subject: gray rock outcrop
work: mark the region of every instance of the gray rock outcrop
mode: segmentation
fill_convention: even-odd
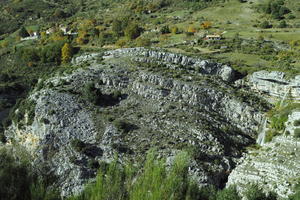
[[[259,149],[253,149],[243,156],[238,165],[229,176],[227,186],[232,185],[237,185],[239,191],[243,193],[247,185],[252,184],[257,184],[267,192],[276,192],[281,198],[285,198],[294,193],[295,186],[297,186],[300,175],[300,139],[294,135],[294,131],[300,128],[300,126],[295,126],[293,125],[296,120],[300,120],[300,111],[295,110],[290,116],[286,124],[288,128],[289,134],[275,137],[271,142],[265,144]]]
[[[300,75],[295,76],[295,78],[289,80],[285,78],[285,73],[283,72],[274,71],[270,72],[266,71],[259,71],[254,73],[248,77],[248,83],[251,87],[254,90],[266,93],[271,96],[279,98],[283,98],[285,97],[296,100],[300,100]]]
[[[197,70],[200,74],[216,75],[220,77],[225,81],[234,81],[236,77],[235,71],[230,67],[226,65],[219,63],[215,63],[210,61],[197,58],[188,57],[183,55],[154,50],[150,50],[145,48],[128,48],[126,49],[119,49],[105,52],[105,57],[119,57],[123,56],[127,57],[130,56],[136,61],[144,63],[153,63],[157,62],[157,64],[166,64],[172,68],[176,68],[176,65],[183,66],[187,68],[190,67]]]
[[[33,162],[35,166],[45,166],[48,171],[57,177],[56,185],[60,188],[62,196],[67,196],[81,191],[85,183],[96,175],[97,166],[103,162],[110,162],[116,153],[120,155],[118,159],[122,162],[128,159],[138,162],[142,162],[148,149],[156,147],[161,155],[167,158],[173,157],[175,152],[185,150],[192,151],[192,164],[190,171],[196,181],[201,185],[212,184],[218,186],[224,185],[229,171],[233,169],[242,152],[243,148],[255,142],[256,133],[263,118],[258,101],[244,101],[239,97],[243,93],[222,80],[217,76],[224,76],[227,81],[232,80],[234,76],[233,70],[226,66],[168,53],[141,49],[124,49],[105,53],[105,60],[97,64],[97,60],[100,54],[86,55],[72,61],[78,64],[82,62],[90,63],[90,66],[80,68],[68,74],[59,75],[39,83],[39,87],[34,90],[29,98],[36,103],[33,124],[27,124],[26,115],[22,122],[23,126],[19,126],[20,122],[13,124],[5,133],[9,140],[24,146],[35,158]],[[164,68],[159,65],[163,62],[167,66],[187,65],[201,68],[201,73],[192,70],[180,78],[175,78],[165,73]],[[87,86],[92,84],[100,99],[95,103],[88,94]],[[148,64],[153,59],[153,65],[157,66],[153,71],[151,67],[140,65],[144,61]]]

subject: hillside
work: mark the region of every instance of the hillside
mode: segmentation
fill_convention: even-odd
[[[22,0],[8,1],[0,1],[0,161],[0,189],[0,199],[77,199],[158,200],[162,199],[217,200],[299,200],[300,171],[298,160],[300,93],[300,2],[293,0],[141,0],[96,1],[68,0]],[[159,186],[156,181],[165,182]]]

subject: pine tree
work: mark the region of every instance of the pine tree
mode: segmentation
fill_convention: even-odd
[[[69,43],[65,43],[61,50],[62,52],[61,51],[62,55],[62,63],[67,63],[71,61],[72,56],[73,52],[72,51],[72,47]]]

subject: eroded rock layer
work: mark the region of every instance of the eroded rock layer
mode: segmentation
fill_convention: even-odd
[[[85,65],[67,74],[62,74],[40,82],[29,98],[36,103],[33,124],[28,124],[25,118],[22,123],[14,123],[6,133],[7,138],[26,147],[35,158],[34,162],[35,166],[44,166],[45,172],[54,174],[57,178],[56,184],[61,190],[62,197],[79,192],[87,181],[95,176],[99,162],[110,162],[118,153],[121,162],[129,159],[138,162],[143,161],[146,151],[155,147],[162,156],[169,158],[183,150],[191,152],[192,156],[192,163],[189,172],[200,185],[213,184],[220,187],[224,186],[229,172],[235,167],[237,160],[246,146],[255,142],[256,134],[263,119],[261,111],[263,105],[257,97],[253,96],[249,98],[245,92],[234,87],[228,82],[234,79],[235,73],[230,67],[219,64],[179,55],[144,49],[126,49],[105,53],[103,58],[101,54],[84,55],[73,60],[76,65]]]

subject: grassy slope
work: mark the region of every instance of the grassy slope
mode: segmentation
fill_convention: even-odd
[[[265,29],[254,27],[254,25],[266,20],[270,21],[275,27],[279,22],[272,19],[268,16],[258,12],[255,8],[265,1],[251,1],[254,3],[240,3],[236,0],[232,0],[222,4],[215,5],[200,11],[190,14],[185,11],[177,11],[169,14],[173,16],[179,16],[188,18],[185,22],[178,24],[178,27],[186,27],[192,24],[199,27],[201,20],[211,21],[213,24],[213,28],[209,30],[210,33],[219,32],[225,32],[224,37],[227,38],[232,38],[237,34],[239,34],[240,38],[247,39],[256,39],[260,37],[276,42],[283,42],[287,43],[293,40],[300,40],[300,28],[289,28],[281,29],[277,28]],[[262,69],[267,69],[272,66],[271,62],[262,59],[259,55],[249,54],[245,54],[238,52],[232,52],[228,53],[218,54],[212,56],[223,61],[242,62],[247,65],[251,66],[262,66]],[[293,0],[287,0],[286,5],[291,9],[293,14],[297,18],[289,20],[286,20],[288,24],[297,24],[300,20],[300,11],[297,10],[300,6],[300,3]],[[203,53],[212,52],[207,49],[198,48]],[[294,63],[294,66],[299,68],[300,64],[299,59],[298,62]],[[176,40],[183,40],[184,36],[182,34],[182,38]],[[253,67],[252,72],[257,68]]]
[[[261,29],[254,26],[265,20],[269,21],[275,26],[279,23],[268,16],[259,12],[254,8],[267,1],[253,0],[247,3],[241,3],[236,0],[230,0],[223,3],[218,3],[212,4],[207,8],[200,10],[194,10],[190,8],[169,7],[165,9],[162,9],[155,13],[139,15],[140,20],[139,23],[148,31],[167,25],[170,27],[176,26],[181,30],[182,34],[170,34],[162,35],[158,33],[144,33],[141,37],[148,37],[160,43],[154,44],[152,46],[165,47],[168,45],[185,41],[199,39],[199,34],[189,38],[184,33],[189,26],[194,26],[198,31],[198,33],[208,33],[225,32],[224,38],[233,38],[238,33],[240,38],[254,40],[261,36],[268,40],[287,43],[292,40],[300,40],[300,28],[290,28],[280,29],[276,28],[268,29]],[[59,23],[77,22],[84,19],[96,19],[102,22],[102,26],[108,26],[110,30],[111,21],[117,16],[124,11],[124,7],[129,6],[122,3],[115,2],[107,7],[102,5],[104,2],[92,1],[83,2],[80,9],[73,16],[66,19],[61,19],[61,22],[57,21]],[[224,62],[241,62],[252,67],[257,66],[269,67],[272,63],[262,58],[258,55],[241,53],[233,51],[224,53],[218,53],[220,51],[198,46],[193,46],[199,52],[195,55],[205,54]],[[287,24],[300,24],[300,2],[293,0],[286,0],[286,4],[291,10],[296,19],[287,20]],[[51,22],[46,19],[47,23],[42,23],[38,21],[26,21],[26,28],[34,30],[40,28],[45,31],[45,27],[49,27]],[[70,4],[66,3],[57,4],[49,3],[50,7],[48,13],[54,13],[54,10],[65,5],[68,9]],[[213,27],[207,31],[201,29],[200,24],[204,21],[208,21],[212,22]],[[182,52],[192,47],[186,46],[176,48],[172,47],[167,50]],[[16,33],[10,35],[8,41],[14,41],[16,37]],[[300,67],[300,61],[297,61],[293,66]],[[91,44],[86,45],[90,50]],[[78,7],[78,0],[74,7]],[[100,47],[94,46],[95,50]],[[0,40],[0,45],[4,42]],[[82,49],[86,49],[81,44]],[[23,0],[29,2],[32,0]],[[13,2],[8,5],[12,6]]]

